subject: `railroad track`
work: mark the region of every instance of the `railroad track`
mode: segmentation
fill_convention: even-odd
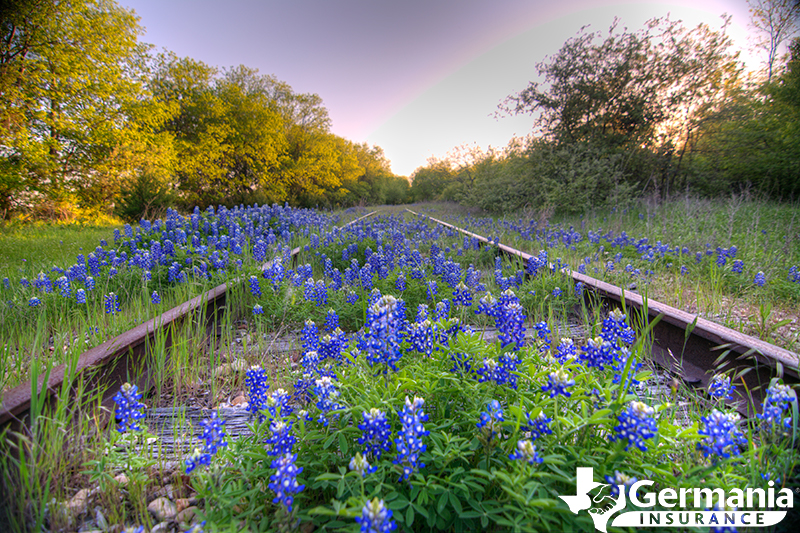
[[[752,406],[761,404],[766,387],[774,376],[779,375],[792,384],[798,382],[798,355],[789,351],[632,292],[576,272],[568,272],[576,282],[581,281],[589,293],[599,297],[605,306],[639,310],[657,322],[652,331],[654,361],[695,387],[706,387],[715,370],[720,369],[742,373],[737,389],[739,396],[733,400],[737,410],[752,417]],[[166,336],[165,350],[171,347],[170,330],[172,326],[199,315],[205,322],[205,326],[213,325],[220,310],[225,306],[229,283],[224,283],[86,352],[79,358],[76,373],[95,371],[92,388],[104,390],[102,404],[109,409],[113,404],[113,395],[137,368],[143,368],[157,332]],[[4,393],[0,415],[0,431],[7,427],[13,432],[24,428],[29,423],[33,384],[23,384]],[[484,245],[493,246],[501,253],[518,258],[526,264],[531,255],[434,218],[407,210],[411,213],[473,238]],[[36,387],[37,395],[47,397],[52,403],[69,371],[64,364],[52,369],[48,376],[40,376]],[[145,369],[137,383],[141,389],[152,385],[152,373]],[[291,253],[294,261],[302,250],[298,246]],[[349,223],[354,224],[375,213],[371,212]],[[270,262],[261,267],[269,269]]]
[[[241,279],[224,283],[193,298],[83,353],[79,358],[73,373],[77,375],[93,371],[92,390],[103,390],[102,405],[110,410],[114,403],[113,397],[129,376],[140,374],[136,383],[140,390],[151,386],[153,372],[146,368],[149,352],[158,333],[165,336],[164,350],[168,350],[172,347],[171,330],[175,326],[198,315],[204,322],[204,328],[212,327],[216,321],[218,312],[225,307],[229,286],[246,281]],[[13,432],[19,431],[29,424],[33,393],[33,383],[26,383],[3,393],[0,411],[0,434],[6,426]],[[36,386],[36,396],[45,398],[45,402],[54,402],[71,370],[64,363],[53,368],[50,373],[39,376]],[[344,225],[341,230],[374,214],[374,210]],[[297,247],[290,252],[294,263],[303,248]],[[261,271],[271,267],[272,261],[261,265]],[[134,372],[143,368],[143,372]]]
[[[799,379],[800,358],[797,354],[759,339],[720,325],[698,316],[580,273],[572,271],[564,271],[577,282],[582,282],[589,294],[599,298],[604,306],[638,310],[656,322],[652,330],[653,341],[652,352],[654,361],[668,371],[678,376],[693,387],[706,388],[716,370],[732,371],[738,376],[736,397],[730,402],[744,416],[753,416],[753,406],[760,406],[771,379],[777,375],[789,383],[798,383]],[[406,210],[411,213],[475,239],[484,245],[493,246],[504,255],[520,259],[526,266],[532,255],[500,243],[492,242],[487,238],[432,217]]]

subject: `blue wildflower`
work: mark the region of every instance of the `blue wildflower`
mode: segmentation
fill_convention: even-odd
[[[429,417],[423,412],[424,400],[415,396],[413,402],[406,396],[405,405],[400,415],[402,427],[395,440],[397,455],[393,463],[401,466],[403,470],[402,479],[407,480],[414,471],[419,468],[424,468],[424,464],[419,461],[419,457],[428,447],[419,439],[429,434],[422,424],[427,421]]]
[[[270,428],[271,436],[264,442],[267,446],[267,454],[273,456],[284,455],[293,451],[293,447],[297,440],[291,433],[293,421],[285,422],[279,419],[275,419],[270,424]]]
[[[552,421],[552,419],[546,416],[542,410],[534,419],[530,413],[526,413],[526,423],[520,426],[520,432],[532,440],[535,440],[545,435],[552,434],[552,429],[550,429],[549,425]]]
[[[500,404],[497,400],[490,400],[487,405],[487,411],[481,413],[477,425],[477,429],[481,430],[481,439],[489,444],[497,434],[501,433],[502,423],[504,419],[503,411]]]
[[[155,305],[160,304],[161,302],[161,298],[157,291],[154,290],[151,295],[151,303]]]
[[[723,413],[715,409],[710,415],[701,418],[703,426],[697,433],[706,436],[698,443],[697,448],[702,451],[705,458],[713,455],[715,459],[720,458],[728,458],[733,455],[738,456],[740,452],[740,446],[747,444],[747,439],[735,424],[735,415]]]
[[[264,369],[257,365],[246,371],[245,384],[248,389],[248,395],[249,399],[248,406],[248,411],[253,415],[257,415],[262,422],[265,416],[260,412],[267,407],[267,390],[269,389],[268,378]]]
[[[29,307],[37,307],[41,304],[41,300],[37,297],[31,297],[28,302]]]
[[[256,315],[263,315],[264,313],[263,307],[259,304],[255,304],[253,308],[253,314]]]
[[[729,400],[733,399],[733,392],[735,388],[731,383],[730,376],[719,374],[713,376],[709,383],[708,391],[711,396],[716,399],[720,399]]]
[[[576,358],[576,347],[573,340],[570,338],[562,338],[560,343],[556,349],[555,359],[559,361],[559,363],[563,365],[567,363],[568,361]]]
[[[252,274],[249,278],[249,285],[250,291],[253,296],[258,297],[262,296],[262,292],[260,287],[258,278]]]
[[[509,458],[513,460],[523,460],[531,465],[543,462],[543,459],[537,454],[536,447],[531,440],[519,440],[517,444],[517,448],[513,453],[509,455]]]
[[[315,385],[313,389],[318,398],[316,406],[321,411],[317,421],[325,426],[329,424],[327,416],[328,411],[342,409],[342,406],[334,400],[339,397],[340,393],[337,389],[330,376],[324,376],[319,379],[315,380]]]
[[[306,485],[299,485],[297,481],[296,476],[303,471],[303,468],[295,466],[297,455],[288,453],[283,456],[275,459],[271,462],[271,467],[276,469],[276,473],[270,476],[271,481],[267,486],[276,493],[276,497],[272,501],[276,504],[280,504],[286,507],[287,511],[291,512],[294,499],[293,495],[302,491]]]
[[[86,294],[85,290],[82,288],[80,288],[76,290],[76,299],[77,303],[81,304],[85,304],[87,303]]]
[[[358,472],[361,477],[366,477],[366,475],[375,472],[377,469],[377,467],[371,466],[366,457],[361,455],[360,453],[356,453],[356,456],[352,457],[349,465],[349,470]]]
[[[766,282],[766,279],[765,274],[761,271],[760,271],[755,275],[753,283],[757,286],[759,287],[763,287]]]
[[[626,451],[632,446],[636,446],[642,451],[648,451],[643,440],[653,438],[658,430],[654,416],[655,410],[651,407],[641,402],[636,401],[632,401],[618,417],[619,424],[614,429],[617,435],[611,436],[611,441],[622,440],[627,440]]]
[[[324,329],[328,331],[333,331],[339,328],[339,317],[336,311],[332,309],[329,309],[326,315],[324,325]]]
[[[112,292],[105,296],[105,313],[108,314],[114,315],[121,310],[117,295]]]
[[[124,433],[129,430],[140,431],[141,429],[136,421],[144,418],[143,410],[145,406],[139,400],[143,396],[138,391],[138,386],[126,382],[114,397],[114,400],[117,406],[115,412],[117,424],[117,429],[120,433]]]
[[[615,470],[614,476],[606,475],[605,478],[606,482],[611,485],[610,493],[612,497],[618,497],[620,493],[619,488],[620,486],[624,487],[626,496],[630,494],[630,488],[639,480],[635,477],[632,477]]]
[[[542,342],[542,344],[539,348],[540,352],[544,352],[550,349],[552,341],[550,337],[551,330],[549,329],[548,325],[544,320],[535,324],[534,327],[537,331],[537,336]]]
[[[357,426],[362,430],[362,436],[358,438],[358,443],[366,446],[365,454],[370,455],[375,459],[380,459],[383,452],[389,450],[391,446],[390,435],[391,437],[391,429],[385,413],[376,408],[371,408],[369,412],[363,411],[363,422]]]
[[[796,397],[792,393],[790,387],[776,382],[767,389],[767,394],[763,401],[762,408],[762,413],[757,415],[759,419],[764,420],[767,431],[772,431],[775,426],[786,431],[791,430],[792,416],[783,418],[784,411],[789,409],[791,402],[795,401]]]
[[[367,502],[362,509],[362,515],[354,520],[361,525],[360,533],[389,533],[396,529],[397,525],[392,519],[392,511],[386,507],[384,502],[376,497],[372,500]]]
[[[548,383],[542,386],[542,392],[550,392],[550,397],[552,398],[558,395],[562,395],[569,398],[572,394],[566,390],[567,388],[575,385],[575,381],[571,379],[569,374],[563,368],[549,374],[548,379]]]
[[[557,298],[561,296],[562,295],[562,291],[559,287],[555,287],[552,292],[552,296],[555,298]]]

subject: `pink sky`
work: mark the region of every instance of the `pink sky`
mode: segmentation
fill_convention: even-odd
[[[244,0],[118,0],[123,6],[135,10],[147,32],[141,40],[220,68],[243,64],[287,82],[298,92],[319,93],[333,120],[332,132],[354,141],[376,144],[384,149],[395,173],[408,176],[431,156],[443,156],[450,149],[463,144],[504,147],[513,135],[524,136],[531,131],[531,117],[492,118],[502,98],[521,90],[536,76],[535,64],[558,51],[564,41],[589,23],[594,30],[605,30],[616,15],[631,30],[639,29],[645,20],[668,14],[692,27],[702,21],[719,28],[719,16],[726,12],[734,17],[732,34],[743,47],[749,18],[746,0],[690,0],[621,2],[610,0],[280,0],[266,1]]]

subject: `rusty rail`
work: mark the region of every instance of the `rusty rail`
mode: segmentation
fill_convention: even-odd
[[[707,387],[715,369],[734,370],[737,374],[742,373],[737,389],[739,397],[731,401],[740,412],[749,416],[753,414],[753,406],[761,406],[767,385],[776,374],[792,382],[798,382],[800,362],[798,354],[684,311],[574,271],[566,271],[576,282],[581,281],[586,288],[609,304],[618,307],[632,308],[647,314],[650,320],[659,319],[653,330],[653,354],[655,362],[680,376],[688,383],[698,387]],[[482,236],[429,216],[406,210],[414,215],[424,217],[431,221],[475,239],[485,245],[495,246],[503,254],[521,259],[526,266],[532,255],[500,243],[495,243]]]
[[[171,331],[174,326],[204,310],[207,325],[215,320],[218,312],[225,304],[229,286],[245,281],[240,279],[234,279],[205,292],[87,351],[80,355],[74,370],[75,376],[96,370],[92,378],[92,388],[103,390],[102,404],[109,408],[113,403],[113,395],[129,377],[136,374],[137,369],[142,369],[157,333],[162,332],[166,335],[164,347],[169,350],[172,344]],[[20,431],[28,422],[32,399],[32,383],[28,382],[2,393],[2,405],[0,409],[0,431],[7,426],[12,431]],[[67,365],[63,364],[52,368],[46,383],[45,375],[39,376],[36,389],[39,397],[45,396],[50,404],[55,401],[69,373]],[[140,389],[149,383],[150,374],[146,367],[137,380]],[[372,215],[374,211],[345,224],[341,230]],[[303,248],[297,247],[291,251],[292,258],[296,259]],[[270,261],[261,266],[262,270],[272,265]]]

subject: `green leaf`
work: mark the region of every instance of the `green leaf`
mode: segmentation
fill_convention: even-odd
[[[342,432],[339,432],[338,435],[339,446],[341,453],[345,456],[347,456],[348,452],[348,444],[347,440],[345,436]]]
[[[460,501],[456,495],[450,491],[449,495],[449,499],[451,504],[455,510],[457,514],[461,515],[462,513],[462,506]]]
[[[409,506],[406,512],[406,523],[409,527],[410,526],[412,525],[415,517],[414,507],[413,506]]]

